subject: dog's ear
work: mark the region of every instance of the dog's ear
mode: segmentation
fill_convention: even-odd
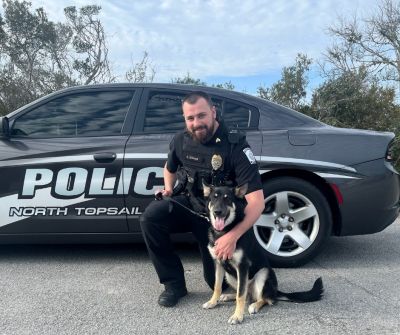
[[[242,185],[238,186],[234,189],[234,193],[236,197],[241,198],[243,198],[246,193],[248,189],[248,184],[247,182]]]
[[[211,192],[211,188],[212,190],[211,186],[210,186],[202,180],[202,182],[204,194],[205,197],[209,197],[209,196]]]

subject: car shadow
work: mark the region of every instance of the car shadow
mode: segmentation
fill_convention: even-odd
[[[333,237],[328,240],[322,253],[313,261],[303,267],[312,268],[320,266],[330,268],[369,267],[374,264],[400,264],[400,255],[398,251],[398,242],[400,238],[400,221],[397,222],[379,234],[344,237]],[[78,262],[82,260],[88,261],[117,260],[121,262],[133,262],[146,260],[150,261],[146,245],[142,243],[136,244],[72,244],[66,245],[62,244],[42,245],[35,244],[25,245],[0,245],[0,262],[15,261],[23,262],[36,261],[59,261]],[[200,262],[200,253],[197,243],[174,243],[175,251],[184,262],[198,259]]]
[[[150,261],[146,245],[143,243],[137,243],[133,244],[48,244],[4,245],[0,245],[0,261],[18,261],[22,262],[39,261],[68,261],[70,262],[84,260],[91,260],[95,261],[108,260],[114,260],[131,262],[136,260],[141,261],[148,259]],[[197,244],[180,243],[174,244],[175,250],[183,260],[199,256],[200,254]]]

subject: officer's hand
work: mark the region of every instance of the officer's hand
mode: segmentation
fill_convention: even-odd
[[[236,244],[237,240],[234,236],[229,234],[224,235],[215,241],[216,249],[215,247],[214,254],[219,258],[223,258],[223,260],[230,259],[231,259],[236,248]]]
[[[155,194],[156,196],[159,192],[160,193],[164,196],[170,197],[173,193],[173,191],[171,190],[160,190],[160,189],[156,191]],[[158,200],[157,198],[154,200]]]

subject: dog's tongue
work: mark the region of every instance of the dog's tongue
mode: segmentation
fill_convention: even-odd
[[[225,222],[224,218],[217,217],[215,221],[215,228],[220,231],[224,228],[224,220]]]

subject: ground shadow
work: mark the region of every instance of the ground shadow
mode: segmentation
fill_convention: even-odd
[[[312,268],[322,264],[323,266],[331,268],[348,267],[368,267],[375,263],[393,263],[398,264],[400,261],[400,253],[398,247],[398,243],[400,236],[400,229],[397,225],[377,234],[369,235],[345,237],[333,237],[328,240],[322,253],[312,262],[305,266]],[[49,260],[72,261],[81,259],[98,261],[111,259],[120,261],[149,260],[148,252],[145,244],[141,243],[135,244],[73,244],[67,245],[57,244],[51,245],[47,244],[41,245],[34,244],[28,245],[0,245],[0,260],[17,261],[44,261]],[[175,243],[174,246],[176,252],[181,258],[183,262],[197,260],[201,260],[197,243]]]
[[[87,259],[91,259],[99,261],[103,260],[113,259],[121,261],[131,261],[135,259],[142,260],[149,257],[145,243],[133,244],[55,244],[53,245],[49,244],[37,245],[39,244],[16,245],[0,245],[0,260],[36,261],[55,260],[59,259],[64,261],[68,260]],[[200,257],[199,249],[197,244],[188,244],[180,243],[174,245],[176,251],[183,260],[195,257]]]

